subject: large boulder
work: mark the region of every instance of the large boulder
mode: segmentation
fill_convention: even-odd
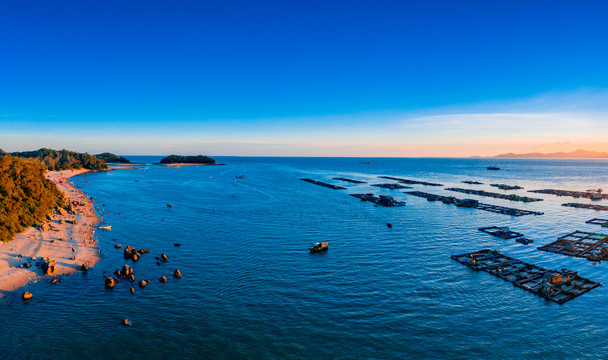
[[[40,228],[43,231],[49,231],[51,228],[49,224],[45,223],[41,225]]]
[[[145,280],[141,280],[138,285],[140,285],[138,286],[142,288],[144,287],[148,284],[147,283]]]
[[[175,269],[174,274],[173,272],[173,277],[175,278],[179,278],[183,276],[182,275],[179,269]]]
[[[120,272],[120,275],[124,277],[126,277],[133,274],[134,272],[132,268],[128,265],[125,264],[122,268]]]
[[[125,260],[134,258],[133,257],[133,255],[137,253],[136,249],[130,246],[128,246],[124,249],[123,254]]]
[[[114,288],[115,284],[115,282],[113,278],[111,277],[106,277],[105,282],[105,287],[108,288]]]
[[[56,262],[57,261],[47,258],[45,258],[42,263],[41,265],[41,269],[42,269],[44,274],[46,275],[50,275],[54,273],[55,272]]]
[[[159,280],[161,282],[165,282],[167,281],[167,277],[166,276],[162,276]]]
[[[24,300],[28,300],[32,298],[33,296],[34,295],[30,292],[27,291],[23,293],[22,298]]]
[[[167,261],[168,259],[167,255],[164,253],[162,253],[160,257],[160,260],[163,261]]]
[[[87,271],[89,268],[89,267],[88,263],[83,263],[81,267],[82,272],[83,271]]]

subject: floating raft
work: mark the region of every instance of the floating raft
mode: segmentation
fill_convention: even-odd
[[[529,190],[529,192],[537,193],[548,194],[559,196],[568,196],[576,198],[586,198],[590,199],[594,198],[595,200],[608,199],[608,194],[602,194],[598,192],[593,190],[584,192],[578,191],[563,190],[553,189],[544,189],[542,190]]]
[[[608,206],[596,205],[591,204],[573,203],[566,203],[561,205],[567,207],[580,208],[584,208],[596,210],[601,211],[608,211]]]
[[[491,226],[492,227],[488,227],[478,228],[478,230],[497,237],[504,239],[512,239],[516,238],[523,237],[524,235],[520,233],[512,231],[507,227],[503,227]]]
[[[579,296],[601,285],[600,283],[581,277],[575,272],[564,269],[560,271],[547,269],[506,256],[497,251],[485,249],[477,252],[451,256],[452,259],[477,271],[484,271],[511,283],[520,288],[551,301],[562,304]]]
[[[475,200],[465,199],[460,199],[453,197],[442,196],[418,191],[403,192],[407,194],[420,197],[425,198],[429,201],[440,201],[446,204],[453,204],[462,207],[474,208],[486,211],[491,212],[514,216],[535,215],[543,215],[543,213],[506,207],[480,203]]]
[[[307,178],[301,178],[300,180],[304,181],[317,185],[322,186],[333,189],[346,189],[346,188],[330,184],[322,182]]]
[[[399,184],[391,183],[387,183],[385,184],[374,184],[370,186],[372,186],[390,189],[392,190],[399,189],[411,189],[412,187]]]
[[[466,180],[468,181],[462,181],[462,183],[474,185],[480,185],[484,183],[476,181],[472,181]]]
[[[370,192],[366,194],[349,194],[349,195],[357,198],[363,201],[368,201],[380,206],[387,207],[394,207],[403,206],[407,203],[398,201],[389,196],[383,195],[376,196]]]
[[[516,185],[498,184],[490,184],[490,186],[500,188],[498,189],[505,190],[517,190],[522,189],[524,188]]]
[[[435,186],[443,186],[442,184],[434,183],[427,182],[414,180],[388,176],[379,176],[379,178],[381,178],[393,180],[403,183],[411,185],[420,184],[418,185]]]
[[[591,261],[595,261],[608,260],[608,235],[604,234],[576,231],[575,232],[559,237],[557,241],[537,248],[540,250],[556,253],[569,256],[586,258]]]
[[[608,227],[608,219],[603,219],[596,218],[586,221],[586,223],[591,224],[597,225],[601,225],[603,227]]]
[[[496,198],[508,200],[513,201],[528,202],[543,201],[543,199],[537,198],[533,198],[518,196],[513,194],[509,195],[484,191],[480,190],[476,190],[460,188],[446,188],[446,190],[463,193],[476,195],[480,196]]]
[[[352,183],[361,184],[366,183],[365,181],[361,181],[347,178],[341,177],[337,177],[332,179],[343,181]]]

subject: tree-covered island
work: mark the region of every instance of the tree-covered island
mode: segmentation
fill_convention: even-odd
[[[215,159],[209,157],[205,155],[189,156],[171,155],[164,158],[159,162],[162,164],[202,164],[215,165]]]

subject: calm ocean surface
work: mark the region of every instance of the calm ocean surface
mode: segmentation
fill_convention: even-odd
[[[24,304],[20,291],[0,299],[0,359],[113,359],[136,358],[163,359],[193,358],[210,359],[472,359],[526,358],[531,359],[602,358],[608,357],[608,264],[539,251],[535,247],[554,241],[560,235],[577,230],[608,233],[608,229],[584,223],[594,217],[608,218],[608,212],[560,207],[560,203],[591,201],[529,193],[525,190],[551,188],[583,190],[608,186],[608,161],[579,160],[398,159],[320,158],[249,158],[225,157],[216,159],[226,166],[187,166],[176,169],[154,166],[74,177],[74,182],[95,199],[97,208],[113,231],[96,231],[104,257],[88,274],[76,273],[57,286],[44,281],[26,286],[35,299]],[[476,272],[450,259],[450,255],[489,248],[543,267],[576,270],[581,276],[606,284],[563,305],[549,302],[484,272]],[[414,190],[481,200],[487,203],[545,212],[542,216],[515,217],[455,207],[368,185],[392,181],[376,178],[380,175],[398,176],[454,186],[544,198],[544,202],[522,203],[450,192],[438,187],[414,185]],[[103,289],[104,274],[123,267],[122,249],[113,249],[117,243],[151,250],[133,265],[137,279],[152,279],[152,284],[131,294],[130,283],[120,283],[112,290]],[[478,226],[508,226],[535,241],[527,246],[481,233]],[[381,208],[347,195],[360,192],[391,195],[408,203],[405,207]],[[300,181],[304,176],[349,188],[345,190],[333,190]],[[309,254],[307,247],[318,241],[328,241],[331,249],[325,254]],[[490,182],[524,186],[523,190],[505,192],[489,186]],[[370,182],[366,184],[351,184],[331,179],[339,175]],[[168,263],[158,266],[154,258],[164,251],[169,257]],[[161,158],[130,157],[133,161],[152,162]],[[462,180],[479,180],[486,185],[462,185]],[[180,280],[170,276],[176,267],[184,274]],[[132,328],[119,325],[123,317],[132,320]],[[488,171],[485,166],[499,164],[501,171]],[[169,277],[167,284],[157,282],[163,274]]]

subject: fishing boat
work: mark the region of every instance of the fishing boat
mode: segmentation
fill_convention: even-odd
[[[496,166],[489,166],[488,165],[487,170],[500,170],[500,167]]]
[[[309,247],[310,252],[313,253],[327,251],[328,249],[328,242],[318,242],[314,245],[315,246]]]
[[[112,231],[111,230],[111,226],[109,225],[100,225],[98,228],[102,230]]]

